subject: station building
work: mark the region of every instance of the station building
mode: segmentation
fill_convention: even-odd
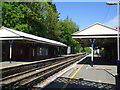
[[[95,51],[93,50],[98,49],[104,48],[104,58],[105,56],[107,61],[108,59],[108,62],[116,63],[117,61],[117,37],[118,33],[117,29],[112,28],[108,26],[98,23],[96,23],[80,31],[76,32],[72,34],[72,38],[76,39],[78,41],[83,44],[83,45],[88,47],[92,47],[91,51]],[[94,58],[94,54],[93,52],[92,58]]]
[[[0,30],[0,44],[2,51],[2,61],[11,60],[9,59],[14,60],[37,60],[49,58],[57,56],[62,54],[66,54],[67,50],[67,45],[64,44],[56,41],[33,35],[22,32],[8,28],[4,27],[1,27]],[[61,51],[62,50],[64,51]]]

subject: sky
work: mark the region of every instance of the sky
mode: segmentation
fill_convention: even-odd
[[[51,1],[58,2],[104,2],[115,1],[116,2],[120,0],[53,0]],[[41,0],[37,0],[39,1]]]
[[[111,27],[115,28],[117,24],[117,5],[106,5],[106,2],[54,2],[55,6],[56,4],[57,9],[60,14],[60,19],[64,20],[67,16],[74,22],[78,25],[80,30],[81,30],[87,27],[96,23],[99,23],[104,24]]]

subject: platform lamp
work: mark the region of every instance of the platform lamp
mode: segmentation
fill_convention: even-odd
[[[118,23],[117,32],[118,30],[117,39],[117,57],[118,55],[117,60],[117,74],[120,79],[120,54],[119,41],[119,35],[120,31],[119,33],[120,29],[120,26],[119,28],[120,24],[120,0],[117,2],[108,2],[105,4],[110,5],[118,5]]]

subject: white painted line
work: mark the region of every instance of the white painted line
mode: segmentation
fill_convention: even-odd
[[[55,77],[48,83],[42,87],[40,88],[42,89],[49,85],[49,84],[59,77],[70,69],[74,67],[75,65],[74,63],[74,65],[67,69],[57,76]]]
[[[42,87],[40,87],[42,88],[38,90],[40,90],[44,88],[50,84],[52,82],[59,77],[72,68],[76,66],[75,65],[79,62],[83,60],[87,57],[90,55],[88,55],[84,57],[75,63],[70,67],[68,68],[57,76],[55,77],[48,83]]]

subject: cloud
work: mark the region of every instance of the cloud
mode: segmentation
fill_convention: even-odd
[[[105,23],[105,25],[107,25],[111,27],[116,28],[118,24],[118,16],[115,16],[114,18]]]

